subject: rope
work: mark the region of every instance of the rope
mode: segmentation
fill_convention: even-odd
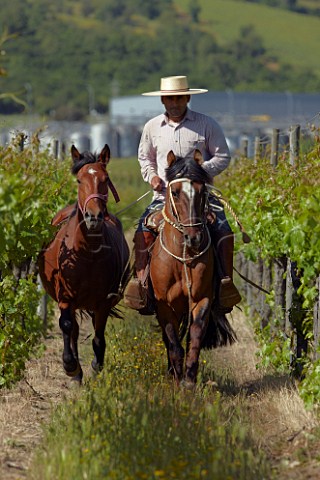
[[[153,191],[149,190],[137,199],[122,209],[115,213],[116,217],[117,216],[119,215],[133,206],[141,200],[152,192]]]
[[[207,188],[211,190],[213,195],[224,205],[231,214],[238,225],[242,234],[243,241],[244,243],[248,243],[252,242],[250,237],[246,232],[238,217],[229,203],[225,198],[223,198],[221,191],[209,184],[206,184]]]
[[[206,233],[207,231],[208,240],[207,244],[203,250],[197,254],[191,257],[180,257],[174,254],[169,250],[167,248],[164,244],[163,239],[163,224],[161,225],[159,234],[161,247],[171,256],[177,260],[185,264],[194,260],[202,256],[209,248],[211,244],[211,237],[208,230],[207,226],[205,224]],[[186,245],[184,241],[184,243],[184,248]],[[185,247],[184,250],[185,252]]]
[[[185,275],[187,288],[188,292],[188,313],[187,328],[189,329],[191,325],[192,313],[191,307],[192,299],[191,289],[192,285],[188,274],[188,271],[186,262],[183,263]],[[184,241],[184,255],[185,257],[186,249],[186,244]]]
[[[234,267],[233,266],[233,270],[244,280],[252,286],[265,293],[269,295],[271,293],[262,287],[258,285],[243,275]]]

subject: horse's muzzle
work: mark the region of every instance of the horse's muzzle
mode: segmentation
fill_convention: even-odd
[[[201,244],[203,240],[203,232],[201,231],[199,231],[194,234],[185,234],[184,237],[185,243],[188,248],[197,249]]]
[[[86,226],[89,231],[95,231],[101,229],[104,220],[104,216],[102,212],[100,212],[96,215],[93,214],[87,211],[86,211],[84,215],[84,219]]]

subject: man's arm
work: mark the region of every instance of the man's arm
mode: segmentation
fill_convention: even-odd
[[[156,150],[152,143],[152,137],[150,133],[149,126],[150,125],[146,124],[143,130],[139,145],[138,152],[138,159],[140,166],[142,176],[144,180],[150,184],[153,190],[160,192],[163,188],[163,183],[162,179],[158,176],[157,167],[157,155]]]
[[[142,178],[147,182],[151,184],[151,179],[157,175],[156,150],[152,143],[152,138],[149,129],[148,124],[146,124],[143,130],[140,141],[138,149],[138,161],[139,161]]]
[[[227,144],[226,139],[221,127],[217,122],[212,119],[210,119],[207,126],[205,138],[206,144],[206,149],[211,156],[208,160],[203,163],[203,168],[207,171],[211,177],[215,177],[228,167],[230,163],[231,157],[228,145]]]

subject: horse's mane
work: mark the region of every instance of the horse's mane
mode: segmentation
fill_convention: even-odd
[[[202,183],[210,183],[210,177],[206,171],[192,158],[177,157],[175,162],[170,166],[166,168],[165,172],[167,181],[170,182],[175,179],[180,178],[185,178]]]
[[[79,160],[75,163],[73,165],[71,169],[72,174],[75,176],[84,165],[92,163],[96,163],[98,160],[98,155],[92,153],[88,151],[84,151],[84,152],[80,154]]]

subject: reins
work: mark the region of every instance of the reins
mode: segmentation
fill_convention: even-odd
[[[205,231],[206,231],[208,240],[206,245],[204,249],[198,253],[192,256],[187,257],[185,256],[181,257],[176,255],[167,248],[164,243],[163,238],[163,232],[164,224],[161,224],[159,231],[159,236],[161,247],[162,247],[164,251],[177,260],[185,264],[194,260],[200,257],[210,248],[211,244],[211,238],[208,229],[208,227],[204,223]],[[186,250],[186,244],[187,243],[183,242],[184,248],[184,253]],[[173,224],[172,222],[167,222],[168,223],[172,226],[176,228]],[[167,217],[164,216],[164,220],[167,221]]]

